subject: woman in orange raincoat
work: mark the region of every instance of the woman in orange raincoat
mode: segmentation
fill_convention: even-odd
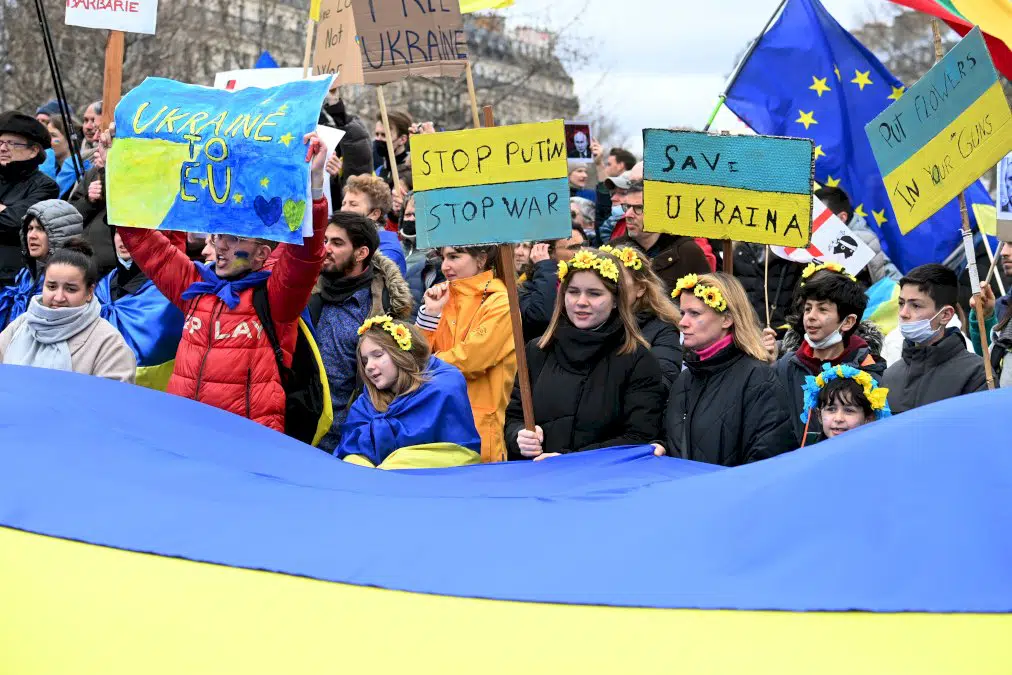
[[[417,324],[425,332],[435,357],[460,369],[467,381],[468,393],[476,426],[481,437],[482,462],[506,461],[506,450],[503,434],[506,408],[509,402],[516,373],[516,361],[509,307],[505,284],[498,277],[495,246],[471,247],[444,247],[441,251],[443,258],[442,271],[447,281],[432,287],[425,293],[423,306],[419,308]]]

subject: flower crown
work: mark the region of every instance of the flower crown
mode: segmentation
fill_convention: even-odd
[[[674,289],[671,294],[672,299],[677,299],[683,290],[693,289],[693,295],[699,298],[707,305],[718,312],[724,312],[727,308],[727,303],[718,287],[699,284],[697,274],[690,274],[683,277],[678,280]]]
[[[603,245],[598,248],[603,252],[610,253],[621,261],[624,267],[638,271],[642,269],[643,265],[642,261],[639,255],[633,248],[620,246],[614,247],[610,245]]]
[[[888,389],[879,386],[871,375],[852,366],[846,365],[833,366],[828,363],[823,363],[822,372],[815,376],[806,376],[806,382],[802,386],[804,394],[804,409],[801,415],[801,421],[808,423],[810,411],[818,406],[818,397],[821,389],[834,379],[852,379],[862,387],[864,395],[869,402],[872,409],[876,414],[876,421],[892,415],[887,399]]]
[[[828,262],[817,265],[813,262],[808,264],[802,273],[802,280],[805,280],[809,278],[818,272],[823,270],[827,270],[838,273],[857,283],[856,277],[847,273],[841,264],[834,262]],[[802,281],[801,286],[805,285]]]
[[[571,268],[577,270],[589,270],[597,272],[602,278],[610,280],[615,283],[619,283],[619,269],[612,260],[598,255],[590,251],[583,250],[578,252],[568,263],[559,261],[558,277],[560,281],[565,279]]]
[[[394,322],[393,318],[388,315],[378,315],[367,319],[357,330],[358,335],[361,336],[373,327],[378,327],[390,334],[395,340],[401,350],[408,351],[412,349],[412,340],[410,331],[403,325]]]

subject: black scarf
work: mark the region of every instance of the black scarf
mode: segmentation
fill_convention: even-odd
[[[589,330],[576,328],[568,320],[560,322],[555,335],[555,352],[559,362],[565,369],[574,372],[588,372],[595,364],[620,347],[625,337],[624,326],[616,310],[607,321],[597,329]]]
[[[25,179],[37,171],[41,162],[37,162],[37,157],[32,159],[19,161],[13,161],[4,165],[0,165],[0,178],[9,183],[15,183]],[[43,159],[44,161],[44,154],[42,154]]]
[[[338,276],[324,272],[320,274],[320,299],[327,304],[341,304],[350,297],[363,288],[371,285],[373,278],[373,271],[371,265],[363,274],[353,277]]]

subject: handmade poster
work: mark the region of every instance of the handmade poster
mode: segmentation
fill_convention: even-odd
[[[571,160],[591,162],[593,158],[590,147],[592,138],[589,124],[585,122],[576,122],[566,121],[565,126],[567,149],[567,158]]]
[[[1012,153],[1009,153],[999,162],[997,170],[997,180],[998,184],[997,195],[997,218],[999,222],[1005,221],[1012,227]]]
[[[975,27],[916,83],[865,127],[876,161],[879,166],[901,233],[906,234],[941,208],[993,166],[1012,149],[1012,115],[980,30]]]
[[[65,23],[69,25],[137,33],[152,34],[156,32],[157,9],[158,5],[157,0],[67,0],[66,7]]]
[[[320,7],[320,17],[316,32],[316,41],[313,62],[313,72],[317,75],[338,75],[337,84],[363,84],[362,56],[356,38],[355,20],[352,8],[352,0],[322,0]]]
[[[190,232],[223,233],[301,244],[304,215],[309,208],[309,169],[303,137],[315,129],[330,77],[319,77],[265,89],[251,88],[233,92],[150,77],[123,97],[115,111],[117,137],[107,160],[108,214],[109,224]]]
[[[409,76],[438,76],[459,77],[464,71],[468,56],[466,39],[458,0],[356,0],[353,5],[355,31],[360,49],[364,84],[383,84],[404,79]],[[346,3],[351,0],[337,0]]]
[[[749,135],[721,135],[679,130],[645,129],[644,137],[644,227],[647,231],[802,248],[810,244],[812,222],[813,144],[810,139]]]
[[[420,249],[451,245],[473,245],[567,238],[571,230],[565,135],[562,120],[547,122],[418,135],[411,138],[417,226],[417,245]]]
[[[813,199],[812,226],[812,240],[808,248],[795,248],[776,246],[770,247],[774,254],[785,259],[802,263],[815,261],[840,263],[852,276],[858,274],[874,257],[875,253],[870,247],[818,199]]]

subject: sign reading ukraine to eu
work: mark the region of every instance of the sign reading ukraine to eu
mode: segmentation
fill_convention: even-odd
[[[1012,115],[980,30],[976,27],[900,98],[867,124],[865,128],[901,231],[905,235],[927,219],[980,177],[1012,149]]]
[[[644,228],[648,231],[707,238],[741,241],[795,248],[806,248],[810,242],[812,225],[813,143],[808,139],[750,135],[737,136],[678,130],[646,129],[644,133]]]
[[[293,243],[302,243],[301,223],[311,200],[309,165],[305,160],[304,135],[315,130],[330,78],[325,76],[264,89],[250,88],[234,92],[150,77],[126,95],[116,108],[116,140],[109,154],[107,169],[109,223],[114,225],[205,233],[223,233]]]
[[[571,231],[564,122],[556,121],[417,135],[412,138],[412,156],[416,206],[418,248],[500,243],[566,238]]]

